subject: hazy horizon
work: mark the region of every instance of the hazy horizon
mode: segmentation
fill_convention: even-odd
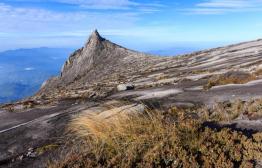
[[[245,41],[241,41],[221,42],[189,42],[171,43],[167,44],[163,43],[150,43],[146,44],[143,46],[140,45],[140,43],[133,43],[129,41],[123,41],[120,39],[116,39],[109,37],[105,37],[104,35],[104,37],[113,42],[126,48],[137,51],[142,52],[149,53],[153,54],[156,51],[168,51],[173,50],[177,48],[179,50],[184,49],[187,51],[192,52],[200,50],[208,49],[225,46],[242,42],[247,42]],[[26,50],[43,48],[56,49],[69,49],[76,50],[82,47],[86,43],[88,38],[86,38],[86,39],[83,43],[78,46],[79,45],[65,46],[37,46],[30,46],[12,47],[3,49],[2,50],[0,46],[0,53],[4,52],[16,50]],[[183,53],[187,53],[189,52],[185,52]],[[253,39],[256,40],[258,39]]]

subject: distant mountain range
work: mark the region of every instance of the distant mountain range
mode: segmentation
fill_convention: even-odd
[[[75,49],[55,48],[36,48],[32,49],[22,49],[6,51],[0,53],[0,103],[3,103],[17,100],[31,95],[35,93],[40,87],[43,82],[51,76],[58,75],[62,66],[65,61],[73,51]]]

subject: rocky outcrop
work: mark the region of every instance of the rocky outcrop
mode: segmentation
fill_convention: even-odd
[[[99,33],[95,30],[91,35],[88,40],[84,47],[74,52],[69,58],[64,65],[62,69],[61,76],[53,78],[49,80],[43,85],[41,89],[40,94],[49,92],[53,92],[55,89],[62,88],[71,88],[82,87],[87,85],[91,85],[99,82],[105,79],[111,78],[121,78],[121,76],[128,76],[125,74],[130,74],[135,72],[140,71],[146,67],[155,63],[161,58],[155,57],[141,53],[130,50],[115,44],[101,37]]]
[[[121,84],[117,86],[117,90],[120,91],[132,90],[136,88],[135,87],[133,84]]]

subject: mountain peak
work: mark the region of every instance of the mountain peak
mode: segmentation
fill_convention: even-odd
[[[91,44],[95,45],[105,40],[99,33],[97,30],[98,29],[95,29],[90,36],[88,42],[88,44],[90,44],[93,45]]]
[[[96,29],[92,32],[91,36],[94,36],[101,37],[97,29]]]
[[[85,46],[78,50],[73,53],[69,58],[64,65],[62,69],[61,75],[53,82],[48,82],[51,84],[46,84],[42,91],[47,90],[52,90],[53,87],[72,85],[73,87],[82,85],[83,84],[91,84],[98,81],[102,80],[113,73],[118,72],[125,73],[129,73],[130,69],[139,69],[138,67],[142,65],[147,64],[146,65],[155,60],[153,57],[149,57],[148,55],[129,50],[122,47],[111,42],[100,36],[100,35],[96,29],[90,36],[88,41]]]

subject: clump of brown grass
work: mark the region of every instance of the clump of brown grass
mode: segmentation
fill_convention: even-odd
[[[210,73],[210,70],[208,69],[201,69],[197,70],[194,70],[193,69],[192,74],[197,74]]]
[[[258,69],[259,70],[255,70],[257,71],[253,73],[257,76],[261,76],[262,74],[262,69]]]
[[[215,104],[213,108],[201,108],[197,109],[197,113],[207,120],[216,121],[216,122],[225,121],[231,121],[239,117],[244,116],[249,119],[257,119],[262,117],[262,99],[256,99],[247,101],[237,100],[232,102],[228,102],[230,101]]]
[[[209,79],[206,85],[204,85],[204,89],[207,90],[215,86],[230,84],[243,84],[257,79],[256,75],[244,72],[236,71],[231,71],[224,74],[214,76]]]
[[[51,162],[48,168],[81,167],[193,167],[245,167],[254,166],[254,161],[262,159],[262,133],[255,134],[250,138],[239,132],[225,128],[220,130],[213,130],[201,125],[206,119],[195,117],[192,113],[180,109],[174,108],[166,112],[160,112],[153,110],[149,111],[145,114],[133,115],[123,115],[109,119],[98,117],[94,115],[90,116],[83,116],[73,121],[69,127],[72,132],[74,144],[73,146],[77,146],[77,150],[69,152],[59,160]]]
[[[44,146],[43,146],[36,149],[36,153],[39,155],[41,155],[49,151],[52,151],[58,148],[60,146],[56,144],[49,144]]]

